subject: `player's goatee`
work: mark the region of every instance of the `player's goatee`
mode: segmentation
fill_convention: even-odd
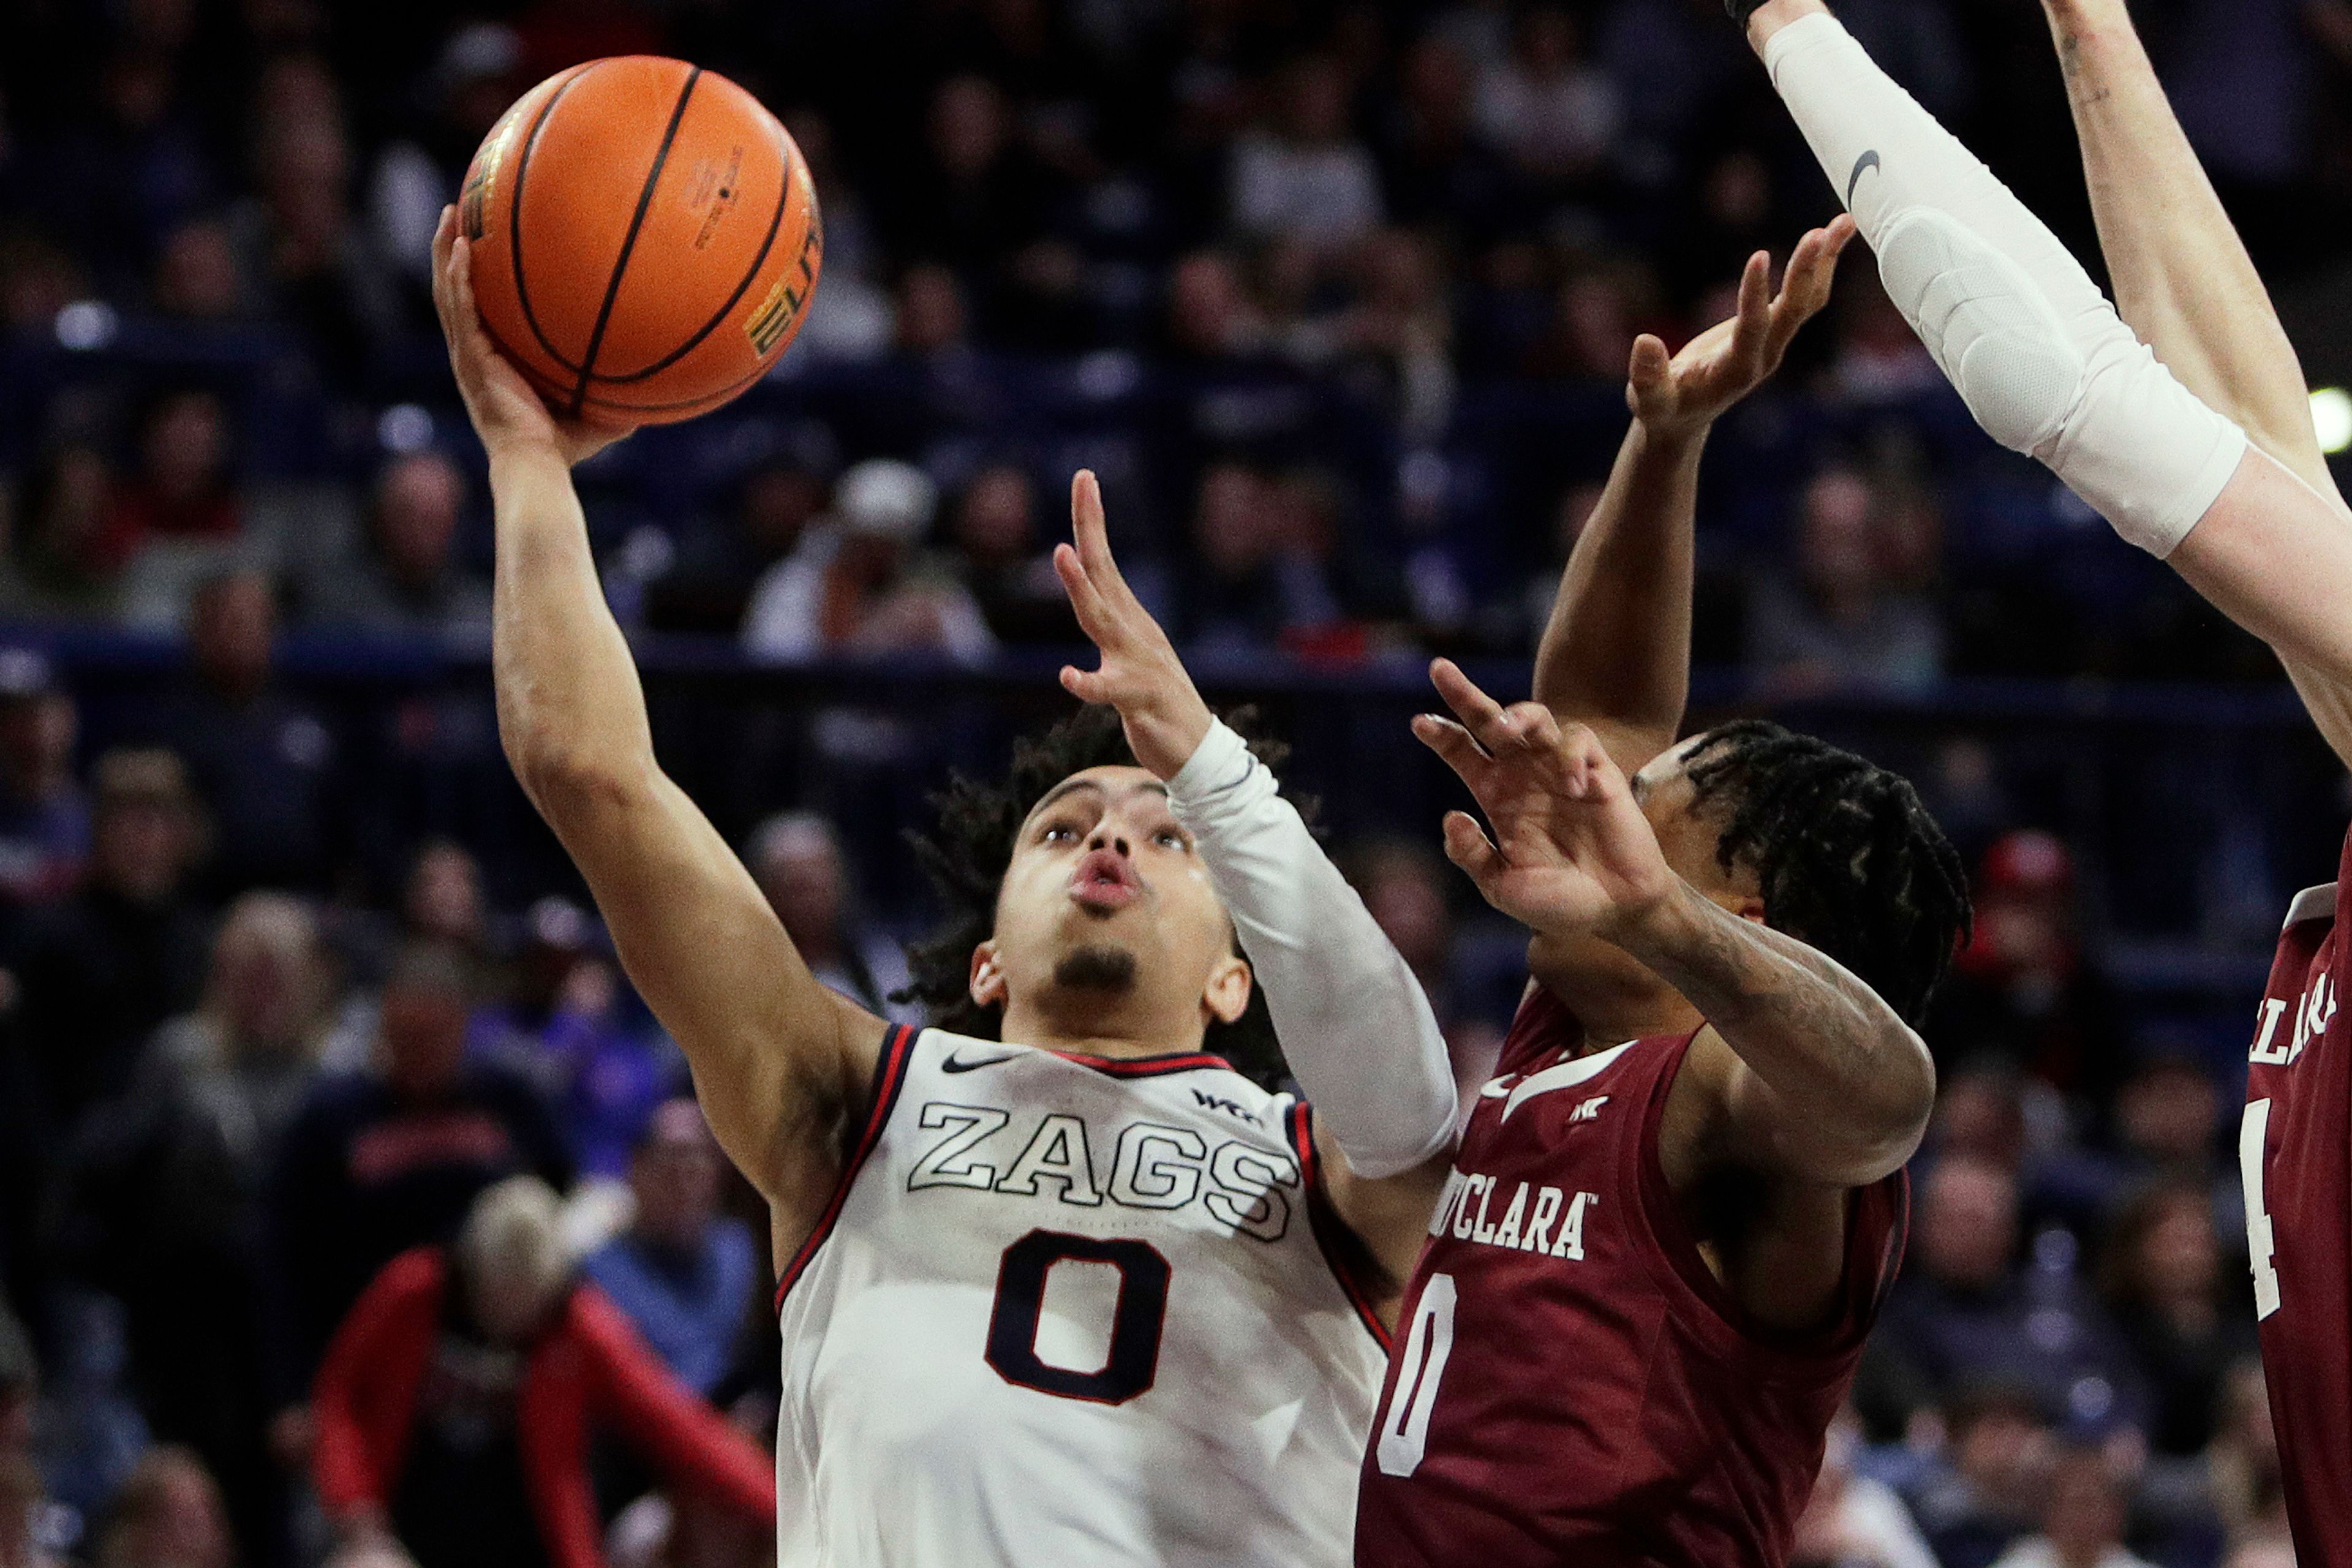
[[[1132,987],[1136,975],[1135,955],[1127,950],[1104,946],[1083,946],[1069,952],[1059,960],[1053,973],[1055,985],[1062,988],[1109,991],[1123,991]]]

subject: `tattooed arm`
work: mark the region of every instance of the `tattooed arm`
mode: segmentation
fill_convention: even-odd
[[[1612,939],[1692,1002],[1708,1021],[1685,1068],[1713,1088],[1725,1143],[1717,1151],[1744,1166],[1827,1186],[1864,1186],[1901,1167],[1918,1145],[1934,1103],[1936,1075],[1926,1046],[1883,999],[1841,964],[1802,942],[1725,910],[1680,879],[1668,896]]]
[[[1486,813],[1492,837],[1464,812],[1450,813],[1444,826],[1447,852],[1496,907],[1546,936],[1589,934],[1615,944],[1674,987],[1708,1021],[1685,1064],[1677,1099],[1705,1102],[1699,1136],[1674,1141],[1692,1157],[1669,1159],[1670,1179],[1686,1173],[1674,1167],[1724,1163],[1826,1190],[1867,1185],[1900,1167],[1917,1146],[1934,1101],[1935,1072],[1925,1045],[1885,1002],[1831,958],[1710,899],[1670,868],[1643,804],[1651,789],[1688,787],[1680,782],[1629,781],[1587,726],[1561,726],[1549,710],[1532,701],[1504,709],[1442,659],[1432,676],[1460,722],[1423,716],[1414,730],[1458,772]]]

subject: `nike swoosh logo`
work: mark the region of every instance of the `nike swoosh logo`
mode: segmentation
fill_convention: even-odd
[[[1519,1076],[1515,1074],[1490,1081],[1480,1089],[1481,1099],[1502,1098],[1509,1094],[1519,1080]]]
[[[1007,1053],[974,1060],[964,1060],[952,1054],[942,1063],[942,1071],[951,1074],[963,1073],[996,1065],[1014,1059],[1018,1053]]]
[[[1880,153],[1874,149],[1864,152],[1857,160],[1851,174],[1846,190],[1845,204],[1851,209],[1854,193],[1864,174],[1874,168],[1884,169]]]
[[[1635,1042],[1629,1042],[1594,1055],[1573,1058],[1523,1078],[1510,1090],[1501,1116],[1506,1122],[1517,1108],[1530,1098],[1590,1081],[1616,1062]]]

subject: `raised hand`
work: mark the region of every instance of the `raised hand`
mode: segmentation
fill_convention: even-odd
[[[1056,545],[1053,561],[1081,626],[1101,654],[1099,668],[1089,673],[1066,665],[1059,675],[1064,688],[1084,701],[1113,705],[1119,710],[1128,742],[1140,764],[1165,781],[1180,771],[1209,732],[1213,719],[1166,635],[1128,586],[1109,550],[1098,481],[1091,471],[1080,470],[1071,487],[1074,542]]]
[[[1423,715],[1413,721],[1414,733],[1449,763],[1469,787],[1491,826],[1492,837],[1466,812],[1448,812],[1444,826],[1446,852],[1496,909],[1542,933],[1590,932],[1612,940],[1663,904],[1678,881],[1623,775],[1588,727],[1560,724],[1549,710],[1535,702],[1500,706],[1448,660],[1432,665],[1432,679],[1456,719]]]
[[[434,241],[434,299],[459,391],[478,434],[492,455],[544,448],[557,453],[567,466],[579,463],[629,433],[628,428],[558,418],[494,343],[481,322],[471,286],[469,244],[458,232],[457,207],[445,205]]]
[[[1761,251],[1751,257],[1741,277],[1737,314],[1694,338],[1679,353],[1670,356],[1662,340],[1647,333],[1637,339],[1632,353],[1627,397],[1632,413],[1645,426],[1660,435],[1690,435],[1702,430],[1777,371],[1797,331],[1828,303],[1840,255],[1855,232],[1852,218],[1843,214],[1827,227],[1808,232],[1794,249],[1777,297],[1770,290],[1770,258]]]

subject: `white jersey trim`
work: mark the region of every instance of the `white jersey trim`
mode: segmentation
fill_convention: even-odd
[[[2283,928],[2287,929],[2311,920],[2333,917],[2336,907],[2338,884],[2331,883],[2306,889],[2296,894],[2290,905]]]

